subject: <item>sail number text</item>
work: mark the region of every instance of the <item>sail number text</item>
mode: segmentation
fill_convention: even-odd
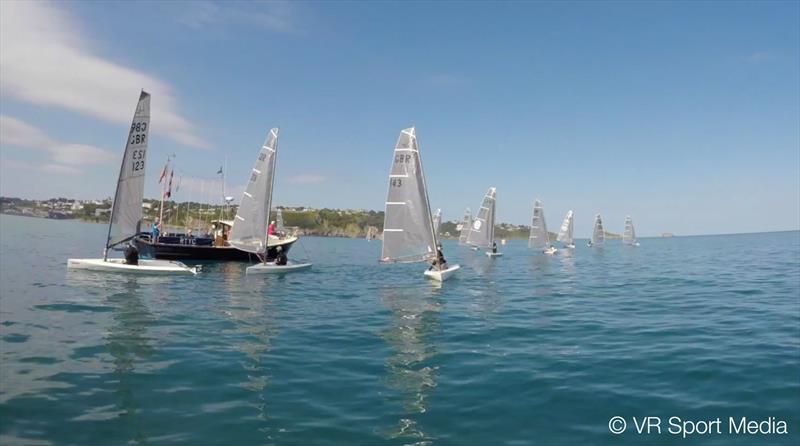
[[[137,145],[141,145],[146,143],[147,129],[147,122],[134,122],[131,127],[129,140],[128,144],[132,146]],[[131,151],[131,167],[133,172],[143,171],[145,167],[145,162],[146,148],[136,149]]]
[[[394,161],[395,164],[408,164],[412,162],[412,155],[408,154],[398,153],[400,154],[395,154]],[[403,183],[402,178],[392,177],[390,180],[390,187],[402,187]]]
[[[129,142],[129,144],[134,145],[144,144],[146,142],[147,130],[147,122],[140,122],[138,123],[133,123],[131,127]]]

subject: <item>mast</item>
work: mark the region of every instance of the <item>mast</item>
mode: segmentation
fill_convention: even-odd
[[[265,200],[267,224],[267,228],[269,227],[271,207],[271,201],[274,190],[275,174],[275,170],[278,146],[278,141],[277,136],[281,130],[278,126],[277,130],[274,151],[269,168],[272,172],[272,174],[270,189],[270,193],[265,196]],[[268,251],[269,231],[267,230],[264,235],[264,261],[266,264],[266,259]]]

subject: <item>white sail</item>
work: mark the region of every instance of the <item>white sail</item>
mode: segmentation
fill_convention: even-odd
[[[112,207],[106,248],[112,248],[133,238],[140,231],[142,216],[142,204],[144,185],[146,156],[150,123],[150,94],[142,91],[134,114],[123,157]]]
[[[255,254],[265,254],[267,250],[267,231],[274,179],[274,173],[279,129],[273,128],[269,133],[251,172],[248,184],[241,200],[230,235],[230,244],[238,249]]]
[[[401,131],[394,151],[393,162],[389,177],[389,188],[385,205],[385,213],[382,250],[380,261],[384,263],[394,262],[399,263],[418,262],[433,259],[436,255],[436,241],[419,148],[415,133],[415,129],[412,127]]]
[[[493,242],[494,234],[496,191],[496,187],[490,187],[485,195],[481,206],[471,226],[470,226],[466,243],[473,246],[481,248],[490,248]]]
[[[635,231],[632,220],[630,216],[626,216],[625,220],[624,231],[622,240],[624,244],[628,245],[632,245],[636,243]]]
[[[285,227],[283,218],[282,209],[278,208],[276,211],[276,231],[280,233],[285,233]]]
[[[442,217],[442,210],[438,207],[433,217],[433,223],[434,233],[438,235]]]
[[[469,234],[472,223],[471,211],[470,208],[466,208],[465,213],[460,226],[459,245],[465,245],[467,242],[467,238]]]
[[[571,245],[574,243],[573,234],[573,221],[574,215],[572,210],[569,210],[565,217],[564,221],[563,221],[558,235],[557,240],[567,245]]]
[[[604,243],[604,230],[600,214],[596,214],[591,241],[592,245],[600,245]]]
[[[549,235],[545,220],[541,201],[537,199],[534,204],[530,235],[529,238],[529,248],[547,248],[550,244]]]

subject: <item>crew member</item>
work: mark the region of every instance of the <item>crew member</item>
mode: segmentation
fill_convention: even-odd
[[[138,261],[139,253],[137,248],[130,242],[126,247],[124,251],[125,263],[131,265],[138,265]]]
[[[497,253],[497,246],[496,241],[493,241],[492,248],[492,253]]]
[[[435,266],[439,270],[447,269],[446,260],[443,254],[442,247],[441,243],[437,245],[437,249],[436,258],[432,262],[430,269],[431,271]]]
[[[276,265],[281,266],[287,265],[288,261],[288,259],[286,255],[283,250],[282,246],[278,246],[276,249],[277,252],[275,262]]]

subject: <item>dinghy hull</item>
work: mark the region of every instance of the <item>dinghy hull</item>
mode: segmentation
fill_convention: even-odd
[[[276,265],[273,263],[262,263],[246,268],[246,275],[257,274],[281,274],[306,270],[311,268],[312,264],[310,263],[291,263],[291,262],[286,265]]]
[[[67,269],[85,270],[131,274],[154,275],[160,275],[189,274],[196,275],[198,271],[196,267],[189,267],[180,262],[159,260],[148,260],[140,259],[137,265],[128,264],[122,259],[68,259]]]
[[[495,257],[499,257],[503,256],[503,253],[497,252],[498,253],[489,252],[485,252],[486,256],[491,258]]]
[[[460,265],[454,265],[444,270],[425,270],[424,275],[428,278],[437,281],[442,282],[446,280],[452,276],[459,268],[460,270]]]

